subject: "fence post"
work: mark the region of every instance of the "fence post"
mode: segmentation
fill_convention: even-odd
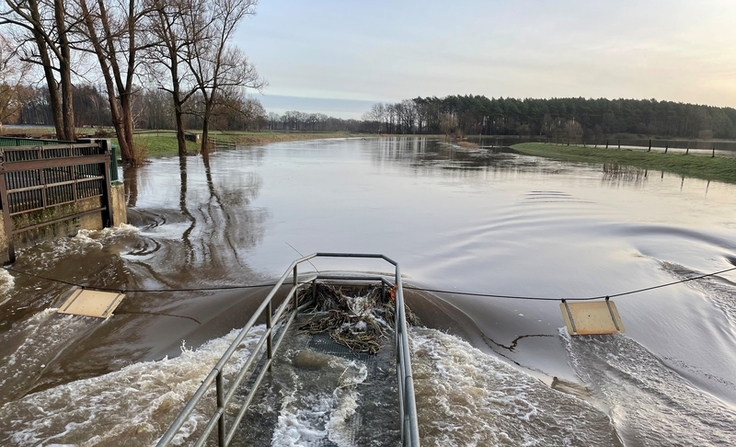
[[[222,371],[218,371],[216,378],[216,399],[217,409],[223,409],[224,411],[225,405],[224,396],[225,392],[224,390],[223,375]],[[225,411],[218,417],[218,446],[226,446],[227,431],[226,430]]]
[[[14,246],[13,222],[10,213],[10,208],[8,200],[6,178],[4,164],[4,154],[0,151],[0,203],[2,207],[2,211],[4,222],[4,229],[6,236],[8,247],[8,259],[7,263],[10,264],[14,263],[16,259],[15,255]]]
[[[687,141],[686,146],[686,155],[689,154],[689,141]]]
[[[117,155],[117,147],[110,144],[109,140],[104,140],[110,149],[111,158],[110,159],[110,180],[113,184],[119,182],[118,170]]]
[[[607,138],[606,143],[606,149],[608,149],[609,145],[609,141]]]
[[[652,147],[652,141],[653,140],[649,139],[649,143],[648,152],[650,152]]]
[[[97,140],[96,142],[101,149],[101,152],[107,156],[103,167],[104,177],[104,183],[102,200],[106,210],[102,212],[103,227],[114,227],[115,225],[113,209],[111,184],[112,180],[111,167],[112,164],[111,159],[112,157],[110,140],[103,139],[105,140]],[[117,176],[117,167],[115,170],[115,176]]]
[[[663,153],[667,154],[668,150],[668,142],[666,142],[666,145],[665,152]]]
[[[715,146],[716,146],[714,142],[712,149],[712,154],[711,158],[714,158],[715,156]]]
[[[621,147],[621,141],[622,140],[618,139],[618,149],[622,148]]]

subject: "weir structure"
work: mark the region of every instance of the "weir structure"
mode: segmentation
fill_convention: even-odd
[[[391,400],[396,404],[387,406],[385,411],[396,412],[391,419],[399,436],[389,444],[407,447],[419,447],[420,443],[409,344],[406,312],[399,264],[382,254],[316,253],[296,260],[287,269],[242,329],[158,442],[157,447],[185,444],[195,446],[255,445],[254,432],[261,431],[260,427],[255,427],[244,419],[262,383],[269,380],[283,364],[277,363],[282,342],[296,336],[291,324],[305,316],[316,298],[315,291],[319,283],[337,284],[374,283],[385,299],[390,299],[394,304],[393,345],[382,349],[390,349],[388,370],[395,370],[396,382],[385,379],[386,375],[372,376],[368,371],[367,384],[394,391]],[[363,258],[384,260],[395,268],[392,276],[370,275],[309,273],[300,277],[298,271],[300,265],[316,258]],[[244,362],[236,354],[257,323],[265,324],[266,328]],[[372,402],[363,401],[357,408],[358,423],[363,422],[363,430],[386,430],[389,428],[365,423],[372,415],[359,413]],[[314,350],[329,354],[336,353],[334,342],[325,342],[324,338],[316,343],[308,343]],[[378,393],[364,393],[366,399],[380,399]],[[266,415],[258,413],[254,419],[261,422]],[[320,445],[330,446],[336,445],[325,439]],[[231,370],[226,378],[225,369]],[[265,443],[270,446],[270,438]]]
[[[98,229],[115,226],[127,222],[123,183],[118,181],[116,156],[109,140],[81,140],[74,142],[0,137],[0,205],[2,212],[0,227],[0,262],[7,264],[15,262],[15,251],[17,247],[27,246],[40,241],[76,234],[79,229]]]

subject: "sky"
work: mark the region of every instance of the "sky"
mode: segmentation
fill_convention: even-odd
[[[320,113],[343,118],[359,118],[376,102],[396,102],[421,96],[482,95],[489,97],[540,98],[564,97],[652,99],[736,107],[736,0],[637,0],[598,1],[558,0],[392,0],[259,0],[255,16],[244,19],[233,42],[244,49],[250,60],[269,84],[258,97],[268,112],[282,113],[287,110]]]

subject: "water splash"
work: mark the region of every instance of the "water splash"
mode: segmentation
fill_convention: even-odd
[[[209,342],[195,350],[184,349],[177,358],[133,364],[113,373],[69,383],[10,402],[0,408],[0,446],[51,445],[106,446],[135,445],[151,445],[161,436],[236,336],[238,331],[234,330],[227,335]],[[265,329],[259,325],[236,352],[235,360],[225,370],[226,382],[242,366]],[[190,436],[203,426],[207,416],[196,412],[177,437],[175,446],[188,442]]]
[[[496,445],[519,446],[606,446],[617,445],[617,436],[608,417],[584,401],[551,389],[540,381],[486,354],[457,338],[432,329],[416,329],[412,329],[413,367],[421,439],[424,446],[481,446]]]
[[[603,337],[571,337],[563,328],[560,335],[567,346],[573,367],[579,376],[609,406],[611,416],[625,441],[640,445],[693,446],[736,446],[736,434],[733,430],[733,422],[736,418],[736,410],[713,396],[701,390],[668,366],[651,352],[633,340],[621,334]]]

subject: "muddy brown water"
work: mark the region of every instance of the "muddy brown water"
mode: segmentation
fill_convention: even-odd
[[[533,301],[462,294],[458,292],[550,298],[600,296],[653,286],[732,267],[736,252],[736,186],[608,166],[563,163],[501,151],[464,149],[426,138],[328,140],[278,144],[214,153],[207,162],[198,157],[157,159],[142,168],[124,171],[131,226],[79,235],[26,249],[0,278],[0,445],[152,445],[269,289],[216,290],[272,283],[298,254],[332,251],[383,253],[400,262],[407,286],[443,292],[407,291],[407,300],[429,328],[411,330],[421,436],[424,445],[736,445],[736,378],[736,273],[728,273],[616,299],[627,333],[609,337],[570,337],[563,328],[558,301]],[[319,445],[325,439],[340,439],[340,404],[327,393],[314,398],[322,419],[284,409],[271,445]],[[54,313],[70,284],[131,290],[113,318],[104,322]],[[314,266],[321,270],[388,271],[384,265],[368,261],[319,260]],[[253,340],[241,348],[245,357]]]

